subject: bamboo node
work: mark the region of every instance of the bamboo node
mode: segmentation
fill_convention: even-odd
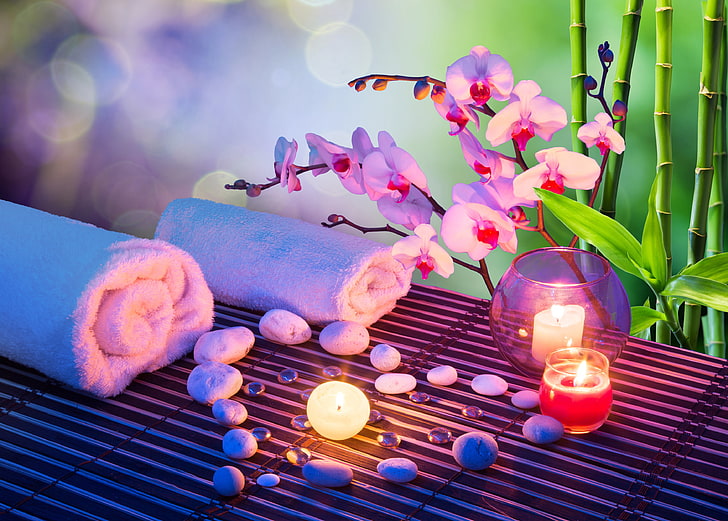
[[[629,81],[627,80],[621,79],[618,79],[614,80],[614,83],[617,83],[629,85]]]
[[[673,162],[671,161],[666,161],[658,163],[657,167],[659,168],[665,166],[669,166],[673,165]]]
[[[574,79],[587,76],[587,73],[583,72],[582,73],[578,73],[571,76],[571,77],[569,78]]]
[[[586,24],[582,22],[577,22],[579,23],[573,23],[568,27],[575,27],[586,28]]]
[[[662,6],[664,7],[659,7],[655,9],[656,14],[657,13],[665,11],[673,11],[673,7],[671,6]]]
[[[704,233],[700,233],[699,231],[700,229],[696,227],[693,227],[688,229],[690,235],[691,234],[697,236],[701,238],[705,238],[706,236],[706,234]]]
[[[668,69],[670,69],[674,66],[673,65],[672,63],[664,62],[656,62],[656,66],[661,67]]]
[[[704,15],[704,20],[708,22],[723,22],[725,19],[723,17],[713,18],[706,15],[705,17]]]
[[[659,116],[671,116],[671,112],[661,111],[656,111],[655,110],[654,115]]]
[[[699,91],[699,95],[704,95],[710,98],[719,94],[718,92],[713,91],[709,91],[707,87],[703,84],[701,84],[701,87]]]
[[[704,172],[711,172],[713,171],[713,167],[696,167],[695,170],[695,174],[698,175],[699,175]]]

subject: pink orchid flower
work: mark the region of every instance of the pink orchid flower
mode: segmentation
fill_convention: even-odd
[[[513,185],[514,179],[502,177],[486,183],[476,182],[468,184],[459,183],[454,185],[452,191],[452,198],[455,203],[475,203],[482,204],[507,216],[517,228],[526,226],[529,221],[522,206],[532,207],[536,205],[535,201],[517,197],[513,192]]]
[[[456,135],[462,132],[470,121],[474,122],[475,126],[479,129],[479,118],[477,114],[470,106],[458,104],[450,93],[445,91],[443,100],[440,102],[435,101],[435,107],[438,113],[446,120],[450,123],[449,135]]]
[[[596,145],[603,156],[610,150],[620,155],[625,149],[625,143],[624,139],[613,127],[613,120],[606,112],[600,112],[595,116],[595,120],[587,123],[580,127],[577,133],[577,137],[589,147]]]
[[[513,184],[514,196],[536,201],[538,198],[533,188],[541,188],[559,194],[563,193],[566,187],[577,189],[592,189],[600,174],[600,166],[594,159],[579,153],[570,151],[563,147],[554,147],[536,152],[535,157],[539,163],[516,177]]]
[[[358,155],[354,149],[343,147],[326,140],[320,136],[312,133],[307,133],[306,138],[310,151],[309,161],[313,164],[325,163],[328,167],[314,170],[312,175],[318,175],[329,170],[329,169],[336,173],[345,189],[354,194],[364,194],[365,190],[363,185],[361,169]]]
[[[448,209],[442,219],[441,234],[446,245],[455,252],[465,252],[474,260],[481,260],[498,246],[511,253],[516,253],[517,239],[513,222],[504,214],[485,205],[477,203],[456,203]]]
[[[511,178],[515,175],[515,165],[513,161],[509,160],[503,155],[495,151],[485,149],[477,138],[468,129],[464,129],[458,136],[460,140],[462,151],[467,164],[477,173],[481,176],[481,181],[486,182],[498,179],[502,177]]]
[[[398,202],[394,197],[382,197],[376,201],[379,212],[392,223],[402,225],[408,229],[413,230],[419,225],[425,223],[429,223],[432,215],[433,210],[432,205],[424,195],[417,190],[411,190],[405,199]]]
[[[454,272],[454,264],[451,256],[438,244],[436,230],[429,224],[420,224],[414,230],[415,235],[401,239],[392,246],[392,254],[394,258],[401,262],[406,269],[420,269],[423,279],[427,279],[432,271],[446,278]]]
[[[381,131],[378,136],[379,147],[370,152],[363,160],[362,168],[364,187],[371,200],[377,200],[385,196],[392,197],[397,203],[405,200],[410,191],[411,185],[414,185],[429,195],[426,177],[413,157],[406,151],[396,146],[394,139],[385,131]]]
[[[487,48],[482,46],[476,46],[471,49],[470,54],[457,60],[446,69],[446,87],[458,104],[464,105],[473,104],[477,106],[484,106],[491,98],[502,101],[507,100],[510,95],[513,85],[513,75],[510,65],[501,55],[491,54]]]
[[[510,103],[496,114],[489,122],[486,132],[486,138],[494,147],[511,140],[515,140],[520,151],[524,151],[528,141],[536,135],[549,142],[555,132],[565,127],[567,123],[567,115],[565,110],[556,102],[544,96],[540,96],[541,90],[537,83],[531,80],[525,80],[518,83],[511,93]]]
[[[298,150],[298,145],[295,139],[290,142],[281,136],[277,140],[274,151],[274,169],[277,178],[280,178],[280,186],[288,188],[289,193],[302,190],[300,181],[297,177],[298,167],[293,164]]]

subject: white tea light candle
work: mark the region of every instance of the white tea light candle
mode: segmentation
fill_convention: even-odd
[[[585,319],[585,312],[583,306],[571,304],[569,305],[553,305],[549,308],[536,314],[534,318],[534,324],[532,346],[532,356],[541,363],[545,362],[547,355],[556,349],[567,347],[576,347],[581,346]]]
[[[307,415],[312,427],[322,436],[334,440],[344,440],[352,437],[361,431],[368,421],[370,413],[370,407],[369,400],[363,392],[353,385],[338,381],[330,381],[317,386],[311,393],[307,403]]]

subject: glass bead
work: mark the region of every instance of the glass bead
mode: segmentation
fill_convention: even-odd
[[[440,445],[445,444],[452,441],[453,437],[451,432],[446,428],[442,427],[438,427],[433,429],[429,432],[427,436],[429,441],[434,444]]]
[[[401,442],[401,437],[394,432],[388,431],[380,433],[377,437],[377,441],[381,446],[391,448],[395,448],[399,446]]]
[[[299,373],[295,370],[290,368],[285,368],[280,371],[277,377],[279,383],[287,384],[292,383],[297,381],[299,377]]]
[[[291,426],[296,430],[303,431],[307,430],[311,428],[311,424],[306,415],[299,415],[292,418],[291,422]]]
[[[253,397],[259,396],[265,393],[265,385],[260,382],[251,382],[243,386],[243,391],[246,396]]]
[[[368,424],[372,424],[377,422],[383,419],[383,415],[377,410],[371,409],[373,410],[370,410],[369,418],[367,422]]]
[[[461,413],[464,417],[469,418],[476,419],[482,417],[484,413],[479,407],[470,405],[472,406],[466,406],[462,408]]]
[[[287,461],[294,465],[298,466],[302,466],[309,462],[311,458],[311,453],[308,449],[300,447],[291,447],[286,453],[286,457]]]
[[[300,392],[300,396],[302,400],[302,401],[307,402],[310,396],[314,389],[312,388],[307,388]]]
[[[270,430],[264,427],[256,427],[250,430],[253,437],[259,442],[268,441],[272,436]]]
[[[342,369],[337,366],[328,366],[323,368],[322,372],[324,376],[330,379],[336,378],[342,375],[343,373]]]
[[[424,392],[413,392],[409,397],[410,401],[414,403],[421,404],[429,402],[431,398],[429,394]]]

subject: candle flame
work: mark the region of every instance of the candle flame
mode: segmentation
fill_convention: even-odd
[[[576,373],[574,380],[574,386],[577,387],[583,386],[586,380],[587,375],[588,371],[587,361],[583,360],[578,367]]]
[[[551,312],[553,317],[557,322],[558,324],[563,317],[565,313],[565,306],[561,305],[556,305],[556,304],[551,306]]]
[[[338,392],[336,395],[336,402],[337,412],[341,410],[344,404],[344,396],[342,392]]]

